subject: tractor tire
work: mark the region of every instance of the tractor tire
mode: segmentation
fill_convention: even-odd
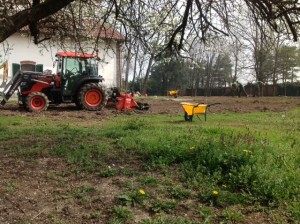
[[[42,111],[47,110],[48,106],[49,106],[49,101],[47,97],[44,93],[40,92],[34,92],[32,93],[31,93],[26,97],[25,104],[26,109],[31,112],[38,112]]]
[[[82,109],[88,110],[91,111],[96,111],[101,110],[107,101],[107,94],[105,88],[105,87],[98,83],[87,83],[80,88],[76,102],[76,106],[77,105]]]

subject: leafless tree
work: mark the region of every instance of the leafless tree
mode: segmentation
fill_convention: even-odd
[[[238,1],[234,0],[223,0],[219,1],[209,0],[192,0],[182,1],[178,0],[152,1],[151,5],[149,1],[121,0],[107,1],[85,0],[17,0],[12,1],[6,0],[1,0],[0,5],[1,24],[0,27],[0,42],[4,41],[8,37],[19,30],[28,25],[32,34],[35,38],[35,42],[39,42],[38,36],[43,23],[50,17],[57,14],[58,11],[74,4],[89,5],[99,5],[107,10],[92,10],[97,12],[98,18],[118,21],[126,26],[131,25],[137,32],[137,34],[142,36],[145,34],[139,28],[140,23],[136,24],[137,20],[130,18],[129,10],[134,9],[138,13],[146,8],[146,13],[142,15],[138,14],[135,18],[139,20],[144,17],[151,19],[153,11],[160,10],[161,17],[157,18],[157,28],[170,25],[170,17],[176,17],[178,21],[169,28],[169,37],[166,43],[166,48],[178,50],[183,48],[184,42],[191,32],[195,32],[197,37],[202,39],[206,39],[209,32],[215,32],[229,35],[229,26],[230,16],[236,13],[234,8],[237,3],[245,3],[246,7],[251,11],[258,26],[263,21],[273,30],[278,31],[278,24],[280,23],[284,25],[286,33],[292,35],[293,39],[297,40],[299,35],[298,32],[300,20],[300,6],[297,0],[284,1],[272,0],[242,0]],[[69,19],[62,17],[55,21],[63,25]],[[148,7],[152,5],[156,8]],[[79,25],[77,21],[76,25]]]

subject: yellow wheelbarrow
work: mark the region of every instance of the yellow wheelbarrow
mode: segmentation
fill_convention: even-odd
[[[198,116],[203,114],[206,122],[206,113],[208,105],[209,104],[194,103],[186,102],[182,102],[181,104],[183,108],[185,113],[184,114],[185,121],[192,121],[194,115]]]
[[[211,106],[221,104],[219,103],[206,104],[200,103],[182,102],[181,104],[184,110],[184,117],[185,121],[192,121],[194,115],[196,115],[200,120],[199,115],[203,115],[206,122],[207,109]]]
[[[180,90],[170,90],[172,91],[168,91],[169,96],[174,96],[174,98],[177,98],[179,94]]]

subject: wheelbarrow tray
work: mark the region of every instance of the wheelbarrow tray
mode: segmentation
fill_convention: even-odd
[[[196,115],[204,115],[206,122],[206,112],[208,105],[208,104],[191,103],[189,102],[182,102],[181,104],[185,113],[185,115],[184,116],[186,121],[192,121],[193,116]]]
[[[179,90],[172,90],[170,91],[169,92],[170,97],[171,96],[179,94]]]

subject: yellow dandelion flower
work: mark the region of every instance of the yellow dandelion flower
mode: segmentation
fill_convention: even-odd
[[[243,150],[243,152],[245,152],[247,154],[249,154],[253,152],[250,150]]]
[[[217,191],[213,191],[213,194],[216,198],[218,196],[219,192]]]
[[[140,189],[139,192],[141,195],[145,195],[146,194],[144,190],[142,189]]]

